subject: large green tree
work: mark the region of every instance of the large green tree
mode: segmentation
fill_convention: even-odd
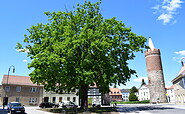
[[[117,18],[104,19],[100,11],[100,2],[93,3],[86,1],[82,5],[78,4],[72,11],[60,12],[44,12],[48,17],[48,23],[44,24],[40,23],[35,26],[31,26],[28,30],[29,34],[25,35],[24,41],[25,43],[24,45],[19,43],[17,45],[17,49],[21,49],[21,51],[27,51],[28,57],[30,57],[31,61],[32,62],[28,64],[28,68],[34,70],[30,73],[31,79],[34,83],[43,84],[46,90],[50,90],[59,93],[63,91],[70,91],[73,89],[79,89],[79,94],[81,99],[81,108],[87,107],[87,93],[89,85],[96,84],[101,92],[108,92],[110,84],[125,84],[136,71],[129,68],[128,65],[128,60],[133,60],[135,56],[134,53],[142,50],[147,47],[145,46],[146,38],[142,36],[139,36],[131,32],[131,28],[127,28],[123,22],[115,20]]]

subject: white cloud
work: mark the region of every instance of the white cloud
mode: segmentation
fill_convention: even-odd
[[[23,60],[23,62],[28,62],[28,60]]]
[[[183,58],[184,60],[185,56],[185,50],[181,50],[183,51],[173,52],[178,55],[176,56],[178,57],[176,57],[171,58],[175,61],[181,62]]]
[[[173,18],[171,14],[161,14],[158,18],[157,20],[162,20],[163,22],[163,24],[169,23],[172,18]]]
[[[176,23],[176,19],[175,21],[174,16],[177,12],[177,9],[180,8],[181,8],[181,4],[184,2],[180,0],[163,0],[161,3],[151,8],[155,10],[154,14],[160,13],[159,14],[159,15],[157,19],[158,20],[162,20],[163,22],[163,24],[171,23],[174,24]]]
[[[177,54],[181,56],[185,56],[185,50],[181,50],[183,51],[173,52],[176,54]]]
[[[142,80],[143,78],[146,83],[148,79],[147,77],[146,77],[140,77],[136,79],[133,80],[136,82],[142,82]]]
[[[27,48],[23,49],[16,49],[16,51],[21,52],[28,53],[29,51],[29,49],[25,49]]]

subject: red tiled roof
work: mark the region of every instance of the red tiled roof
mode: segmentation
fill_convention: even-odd
[[[122,94],[119,88],[109,88],[110,92],[109,91],[109,95],[122,95]]]
[[[171,87],[166,88],[167,90],[174,89],[174,88],[173,84]]]
[[[8,83],[9,84],[22,85],[37,86],[39,86],[37,84],[33,84],[33,82],[31,81],[29,76],[19,76],[9,75],[9,78],[8,75],[4,75],[2,80],[2,84],[7,84]],[[7,80],[8,77],[8,82]]]

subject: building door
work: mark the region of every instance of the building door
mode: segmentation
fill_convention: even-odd
[[[59,102],[62,102],[62,97],[59,97]]]
[[[49,101],[49,97],[44,97],[44,102],[48,102]]]
[[[8,103],[8,97],[4,97],[3,101],[3,105],[7,105]]]

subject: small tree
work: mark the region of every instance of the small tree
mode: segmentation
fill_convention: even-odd
[[[129,101],[138,101],[138,97],[134,94],[139,91],[138,90],[134,85],[130,90]]]
[[[138,101],[138,97],[134,94],[136,93],[130,93],[129,97],[129,101]]]
[[[138,92],[138,89],[134,86],[130,89],[130,93],[134,93]]]

